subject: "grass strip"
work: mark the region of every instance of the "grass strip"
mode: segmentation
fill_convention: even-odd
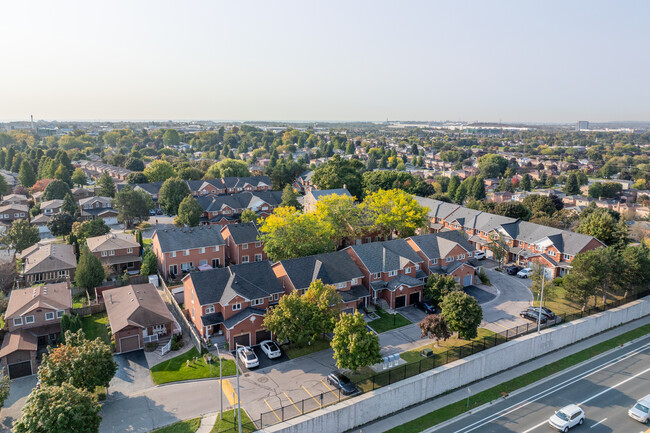
[[[197,431],[200,425],[201,417],[192,419],[178,422],[152,431],[152,433],[193,433]]]
[[[238,422],[235,416],[237,411],[235,409],[223,412],[223,419],[218,419],[210,432],[213,433],[238,432]],[[248,433],[257,431],[257,427],[252,422],[244,409],[241,410],[242,426],[242,433]]]
[[[195,347],[185,353],[156,365],[150,369],[152,378],[155,384],[162,384],[172,382],[205,378],[212,378],[219,377],[219,363],[206,364],[205,360],[199,354]],[[234,361],[221,358],[221,362],[223,362],[222,371],[224,377],[235,375],[236,371]]]
[[[650,324],[638,328],[583,350],[528,373],[476,394],[470,398],[470,408],[477,407],[502,397],[503,393],[511,393],[523,387],[580,363],[614,348],[621,344],[631,341],[650,333]],[[389,430],[385,433],[416,433],[467,412],[467,400],[463,399]]]

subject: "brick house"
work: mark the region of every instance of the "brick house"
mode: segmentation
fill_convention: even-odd
[[[225,266],[226,260],[226,249],[224,241],[218,227],[203,226],[192,228],[179,228],[159,230],[155,231],[152,238],[152,249],[157,258],[159,271],[165,279],[174,278],[201,267],[210,266],[214,268]]]
[[[247,223],[229,224],[222,227],[221,233],[226,245],[226,262],[229,264],[237,264],[267,260],[267,256],[263,249],[264,246],[262,242],[258,240],[260,235],[256,224],[252,222]]]
[[[477,269],[479,266],[477,261],[473,257],[475,249],[459,231],[447,231],[442,233],[414,236],[406,239],[407,242],[416,253],[424,260],[421,269],[428,275],[433,273],[443,275],[452,275],[461,286],[473,285]]]
[[[103,295],[111,330],[115,353],[124,353],[145,348],[145,343],[154,342],[165,345],[174,333],[180,333],[180,329],[154,285],[148,283],[120,287],[104,291]]]
[[[79,187],[77,188],[72,188],[71,192],[75,201],[78,202],[83,199],[93,197],[95,192],[89,189]]]
[[[344,249],[361,270],[364,276],[363,281],[364,286],[369,289],[372,303],[383,305],[382,298],[389,308],[399,308],[413,304],[422,299],[422,291],[426,274],[419,269],[424,261],[410,246],[404,238],[389,241],[369,243],[351,246]]]
[[[27,196],[20,194],[9,194],[4,196],[3,196],[1,201],[0,202],[0,206],[2,206],[12,204],[18,204],[27,206],[29,202],[29,198]]]
[[[74,275],[77,263],[73,245],[56,243],[45,244],[45,245],[37,243],[18,254],[22,262],[22,276],[27,286],[30,286],[34,284],[58,282],[68,280],[74,280]]]
[[[68,282],[12,290],[10,294],[9,301],[5,315],[5,320],[9,333],[5,336],[0,351],[0,360],[4,369],[12,379],[37,373],[37,353],[39,349],[54,343],[58,340],[61,331],[60,320],[64,314],[69,314],[72,307],[72,299]]]
[[[7,205],[0,206],[0,222],[9,225],[15,220],[22,219],[28,219],[29,212],[29,208],[27,205],[15,204],[9,204]]]
[[[297,290],[303,295],[313,281],[320,280],[325,284],[334,285],[342,299],[341,312],[352,313],[358,308],[365,306],[370,296],[367,288],[362,285],[364,274],[345,251],[327,253],[280,261],[272,265],[273,270],[287,295]]]
[[[221,179],[226,189],[226,193],[233,194],[242,192],[265,191],[270,191],[272,187],[270,179],[268,176],[251,176],[247,177],[225,177]]]
[[[49,200],[41,203],[40,208],[42,213],[49,216],[57,214],[61,212],[61,208],[63,204],[63,200],[59,199],[52,199],[54,200]]]
[[[118,211],[112,208],[112,199],[109,197],[97,196],[93,196],[79,200],[79,209],[80,217],[84,220],[102,219],[108,225],[114,225],[118,224]]]
[[[232,349],[236,344],[247,345],[256,345],[263,341],[272,337],[271,332],[264,328],[263,319],[268,307],[276,303],[284,292],[268,261],[243,264],[188,274],[183,278],[184,290],[184,306],[189,312],[189,319],[204,338],[208,338],[214,335],[223,335]]]
[[[282,203],[282,192],[274,191],[257,191],[255,192],[243,192],[235,194],[222,196],[206,196],[198,197],[197,200],[204,210],[201,220],[203,224],[215,224],[222,225],[240,222],[241,213],[247,209],[253,211],[260,217],[264,218]]]
[[[304,197],[304,202],[303,204],[304,212],[311,212],[315,211],[316,207],[316,203],[323,197],[331,195],[352,196],[346,188],[338,188],[340,189],[322,190],[313,190],[307,191]]]
[[[88,238],[86,242],[91,253],[100,259],[103,266],[111,266],[116,274],[120,275],[125,271],[135,271],[139,270],[141,264],[140,249],[139,243],[135,241],[135,237],[131,234],[113,233],[109,234]]]

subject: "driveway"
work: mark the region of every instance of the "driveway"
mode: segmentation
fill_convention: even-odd
[[[529,279],[523,279],[490,269],[484,268],[485,272],[488,276],[492,284],[491,289],[496,290],[496,296],[488,302],[481,304],[483,311],[483,321],[480,326],[491,330],[495,332],[501,332],[520,325],[525,325],[528,321],[519,317],[519,313],[530,305],[533,299],[532,294],[529,289],[530,283]]]
[[[22,409],[26,402],[27,398],[36,384],[37,379],[36,375],[11,380],[10,391],[9,396],[5,402],[3,407],[0,412],[0,428],[3,433],[12,431],[13,422],[19,419],[21,415]]]
[[[143,350],[138,351],[130,352],[125,354],[115,355],[114,360],[118,363],[118,368],[116,374],[109,384],[109,393],[107,397],[110,399],[120,398],[150,388],[154,386]]]

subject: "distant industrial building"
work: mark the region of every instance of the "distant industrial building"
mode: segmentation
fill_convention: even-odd
[[[590,129],[589,122],[587,121],[578,121],[577,124],[577,130],[580,131],[585,131]]]

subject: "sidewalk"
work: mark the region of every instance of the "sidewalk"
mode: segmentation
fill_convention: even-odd
[[[523,364],[470,385],[472,394],[478,393],[542,367],[546,365],[602,342],[616,337],[629,331],[650,323],[650,316],[649,316],[600,334],[549,354],[535,359]],[[466,387],[433,399],[411,408],[403,410],[387,417],[354,429],[349,432],[366,432],[381,433],[403,424],[438,409],[467,398],[467,387]]]
[[[210,414],[204,415],[201,420],[200,427],[195,433],[210,433],[212,429],[218,418],[219,414],[218,412]]]

